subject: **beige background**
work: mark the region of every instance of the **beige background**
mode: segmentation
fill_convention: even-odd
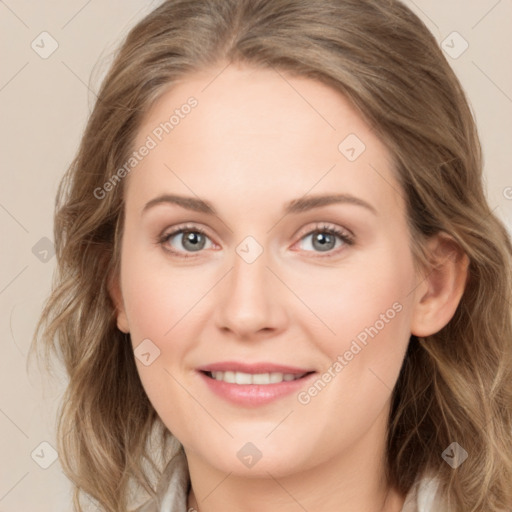
[[[68,484],[57,459],[52,463],[52,446],[56,447],[54,429],[57,402],[63,391],[63,377],[53,382],[39,376],[35,367],[27,374],[26,355],[34,327],[44,299],[49,291],[55,263],[51,250],[52,228],[53,205],[58,181],[71,161],[95,97],[92,91],[96,91],[109,62],[108,55],[133,24],[160,2],[79,0],[35,2],[8,0],[0,2],[0,32],[2,36],[2,65],[0,71],[0,89],[2,166],[0,188],[1,265],[0,270],[0,387],[0,512],[58,512],[71,510]],[[512,0],[416,0],[407,4],[421,17],[440,43],[444,40],[451,46],[449,60],[468,94],[478,125],[484,151],[487,194],[491,206],[511,230],[512,224],[512,69],[510,65]],[[49,36],[38,36],[46,30],[59,45],[55,52],[44,60],[31,46],[32,41],[40,53],[51,48]],[[464,43],[453,31],[457,31],[470,46],[456,58]]]

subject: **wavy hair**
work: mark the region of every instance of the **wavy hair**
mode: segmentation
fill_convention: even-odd
[[[128,33],[103,81],[77,153],[60,184],[55,205],[54,232],[57,261],[53,287],[38,322],[31,349],[43,355],[48,371],[56,359],[63,363],[69,382],[58,413],[58,443],[62,466],[74,486],[74,510],[82,511],[81,497],[91,497],[105,512],[124,512],[140,496],[155,495],[155,480],[178,444],[154,410],[139,380],[132,348],[116,325],[115,307],[109,295],[109,285],[118,275],[124,216],[123,180],[100,200],[95,193],[129,158],[138,129],[152,104],[178,80],[186,79],[187,74],[235,62],[322,81],[342,93],[376,132],[390,152],[406,204],[415,261],[429,269],[425,243],[433,234],[443,232],[452,237],[469,258],[469,279],[453,319],[438,333],[424,338],[411,337],[400,375],[393,391],[387,442],[387,470],[389,481],[405,494],[417,478],[431,471],[440,478],[442,496],[451,512],[499,512],[512,509],[512,342],[511,239],[504,226],[489,208],[482,185],[482,157],[476,126],[463,89],[429,30],[411,10],[396,0],[167,0],[144,18]],[[455,470],[443,461],[440,454],[455,440],[470,453],[468,459]]]

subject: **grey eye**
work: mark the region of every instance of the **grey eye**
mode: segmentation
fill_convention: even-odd
[[[196,231],[183,231],[178,235],[182,235],[182,245],[185,249],[193,252],[202,250],[204,248],[206,241],[206,236],[203,234]]]

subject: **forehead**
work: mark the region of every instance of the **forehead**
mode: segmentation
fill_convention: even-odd
[[[293,146],[294,151],[314,152],[320,142],[319,152],[324,152],[329,145],[338,154],[337,143],[343,134],[353,133],[364,139],[371,145],[381,143],[370,132],[367,124],[341,93],[321,82],[304,77],[289,76],[282,71],[244,67],[232,64],[223,70],[214,69],[186,76],[163,94],[146,115],[139,131],[138,142],[143,142],[144,136],[152,133],[158,138],[158,127],[173,117],[170,133],[163,132],[162,138],[197,147],[209,148],[224,145],[231,141],[231,145],[236,147],[243,141],[246,146],[251,135],[255,137],[254,143],[264,140],[271,148]],[[187,102],[192,96],[197,102],[197,106],[191,109],[186,108]],[[180,108],[190,113],[180,113]]]
[[[150,141],[153,147],[129,175],[128,197],[134,194],[148,198],[168,188],[205,197],[214,191],[221,197],[231,192],[232,199],[241,201],[239,207],[249,208],[252,197],[257,208],[257,197],[286,196],[291,199],[309,192],[346,192],[365,196],[372,202],[383,201],[382,191],[390,198],[398,188],[393,176],[389,152],[362,117],[342,94],[326,84],[308,78],[291,76],[281,71],[241,67],[232,64],[226,68],[213,69],[185,77],[162,95],[146,115],[137,135],[135,149]]]

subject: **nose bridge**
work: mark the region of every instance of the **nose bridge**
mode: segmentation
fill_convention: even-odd
[[[250,236],[244,239],[235,249],[235,255],[233,255],[233,268],[230,278],[230,295],[235,298],[244,302],[264,301],[265,297],[269,292],[268,276],[269,272],[267,268],[268,263],[268,252],[263,247],[254,237]]]
[[[247,336],[262,329],[276,328],[284,321],[284,310],[276,290],[276,283],[271,282],[275,277],[266,266],[270,264],[270,255],[254,237],[246,237],[235,249],[232,260],[232,269],[227,278],[221,301],[220,300],[218,315],[219,327],[226,327],[242,336]]]

